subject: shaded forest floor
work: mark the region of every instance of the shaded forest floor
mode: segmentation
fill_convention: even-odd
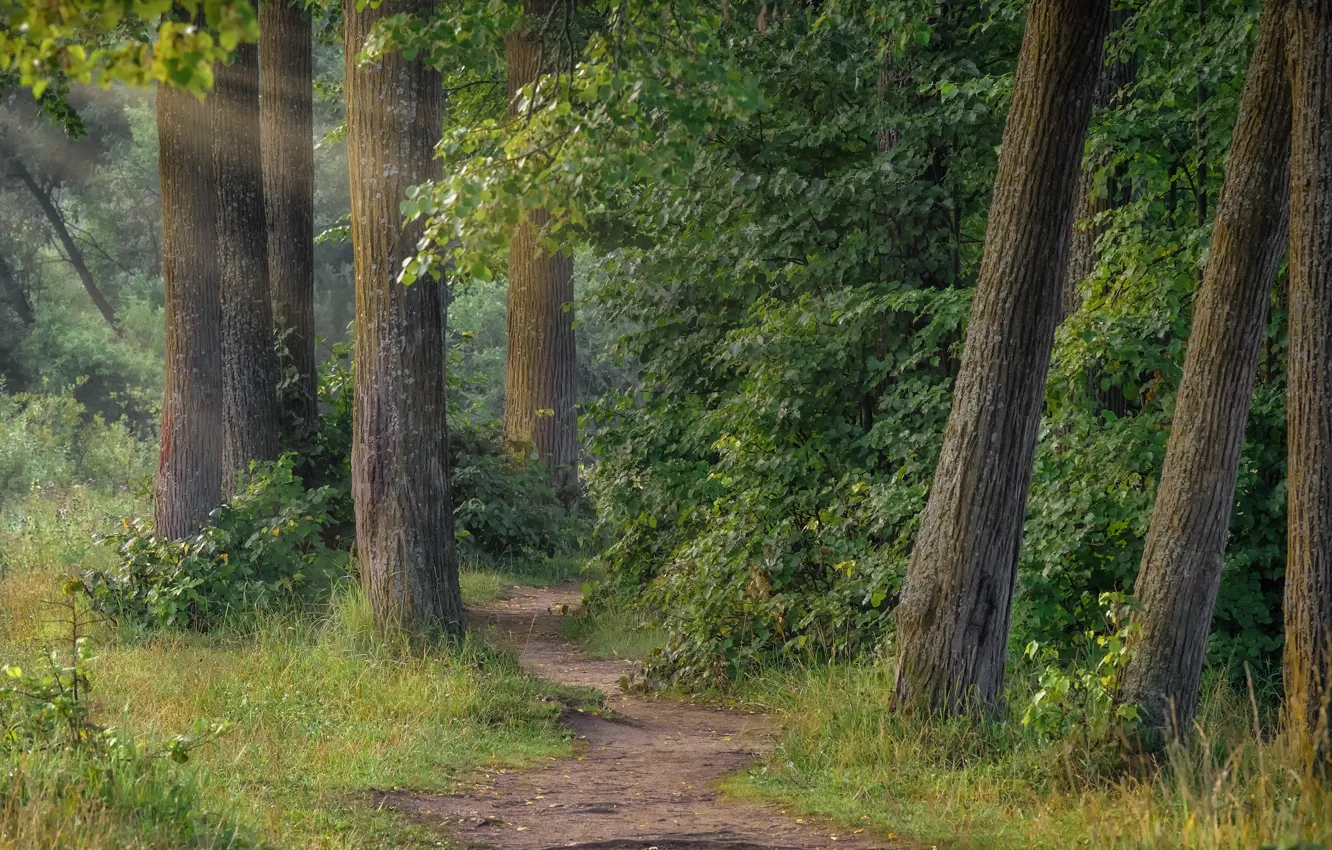
[[[459,845],[507,850],[539,850],[550,847],[581,847],[602,850],[786,850],[823,850],[834,847],[867,850],[897,846],[865,835],[865,830],[834,827],[784,814],[773,805],[722,799],[714,786],[725,776],[746,767],[773,745],[778,729],[770,716],[707,705],[645,698],[624,693],[618,683],[631,670],[627,662],[596,658],[564,638],[563,619],[579,603],[580,593],[568,589],[516,587],[506,596],[473,609],[474,626],[515,652],[523,669],[556,685],[597,690],[604,695],[604,708],[566,703],[560,719],[577,737],[576,753],[570,758],[541,762],[535,769],[487,771],[466,794],[443,795],[404,790],[378,794],[380,806],[405,813],[421,825],[442,827]]]

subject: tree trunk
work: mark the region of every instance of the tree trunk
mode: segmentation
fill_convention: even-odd
[[[404,227],[400,209],[407,187],[440,177],[433,150],[442,133],[442,79],[439,73],[396,52],[366,66],[355,60],[376,20],[395,13],[430,15],[432,0],[387,0],[377,8],[345,8],[345,83],[351,187],[351,218],[356,294],[355,395],[352,469],[358,556],[362,580],[380,628],[403,628],[414,633],[461,630],[462,607],[458,582],[447,450],[443,284],[425,277],[407,288],[395,279],[404,259],[415,253],[420,226]]]
[[[1288,344],[1288,550],[1284,604],[1285,635],[1284,664],[1287,722],[1296,732],[1328,734],[1328,672],[1332,663],[1332,346],[1332,0],[1293,4],[1288,20],[1288,66],[1293,106],[1290,179],[1290,310]]]
[[[274,326],[283,337],[285,354],[280,363],[282,427],[290,441],[306,436],[317,420],[317,371],[314,318],[313,127],[312,24],[301,4],[292,0],[274,0],[260,4],[261,48],[261,126],[263,177],[270,283]]]
[[[1096,175],[1102,164],[1090,163],[1080,172],[1074,227],[1069,252],[1068,270],[1061,293],[1060,322],[1081,306],[1080,284],[1094,271],[1099,259],[1097,244],[1106,231],[1106,226],[1095,219],[1124,202],[1117,181],[1107,179],[1104,193],[1096,190]],[[1116,61],[1100,65],[1093,108],[1109,108],[1117,103],[1123,91],[1134,82],[1136,74],[1136,63]],[[1111,33],[1118,31],[1128,19],[1127,11],[1111,10],[1108,28]]]
[[[23,324],[29,328],[36,324],[36,318],[32,306],[9,265],[4,259],[0,257],[0,287],[4,290],[7,300]]]
[[[550,221],[545,210],[537,210],[516,227],[511,243],[507,313],[507,350],[504,424],[507,440],[514,445],[533,443],[541,460],[551,467],[553,482],[567,504],[576,497],[578,455],[572,258],[562,253],[550,253],[543,244],[542,233]],[[518,93],[541,76],[544,56],[540,27],[547,17],[564,13],[559,0],[527,0],[527,20],[505,39],[511,116],[518,119]]]
[[[267,246],[263,202],[260,145],[258,46],[238,46],[231,66],[217,66],[213,91],[209,96],[215,138],[218,260],[222,295],[224,411],[224,489],[230,493],[236,474],[245,472],[252,461],[276,460],[279,450],[279,415],[277,397],[277,368],[268,280]]]
[[[157,94],[160,187],[163,223],[163,272],[165,288],[166,353],[160,451],[154,491],[156,533],[169,538],[181,538],[196,532],[222,498],[223,386],[221,352],[221,299],[215,237],[213,134],[208,108],[189,93],[163,84]]]
[[[1248,72],[1216,214],[1208,258],[1197,298],[1186,360],[1158,492],[1135,591],[1141,607],[1136,619],[1141,628],[1124,678],[1121,699],[1140,708],[1150,743],[1188,728],[1193,718],[1210,625],[1220,580],[1225,543],[1258,357],[1266,328],[1272,280],[1286,240],[1290,115],[1289,91],[1283,73],[1284,39],[1282,20],[1285,0],[1269,0]]]
[[[997,173],[982,264],[942,451],[896,614],[899,650],[894,702],[900,710],[931,712],[984,711],[1000,699],[1020,543],[1038,424],[1068,253],[1081,152],[1093,101],[1108,10],[1107,0],[1034,0],[1027,21]]]
[[[70,264],[74,269],[89,296],[105,320],[119,338],[123,334],[113,307],[97,286],[80,248],[67,227],[64,217],[51,196],[38,182],[17,157],[10,157],[10,170],[22,183],[39,205],[56,235]]]

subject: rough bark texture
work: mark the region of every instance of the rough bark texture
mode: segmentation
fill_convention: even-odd
[[[1209,254],[1197,298],[1186,360],[1158,493],[1135,591],[1142,608],[1136,618],[1142,629],[1125,675],[1121,698],[1141,709],[1150,740],[1187,729],[1192,720],[1220,576],[1226,536],[1256,368],[1267,319],[1273,277],[1285,243],[1288,218],[1287,191],[1291,102],[1283,71],[1284,41],[1282,22],[1284,0],[1269,0],[1247,76],[1214,223]]]
[[[1094,270],[1098,261],[1097,244],[1106,231],[1105,225],[1094,222],[1099,216],[1124,202],[1117,181],[1109,178],[1103,191],[1097,192],[1096,175],[1102,163],[1089,163],[1080,173],[1074,227],[1069,252],[1068,270],[1061,293],[1060,321],[1076,311],[1081,304],[1080,285]],[[1131,61],[1111,61],[1100,66],[1093,108],[1108,108],[1115,105],[1120,95],[1136,78],[1136,64]],[[1108,29],[1113,33],[1123,26],[1129,16],[1126,10],[1111,10]]]
[[[362,578],[378,625],[418,632],[460,630],[462,611],[458,582],[448,465],[445,402],[444,285],[425,278],[406,288],[395,279],[404,259],[413,254],[420,230],[415,226],[404,228],[399,208],[408,187],[440,176],[433,152],[442,130],[442,81],[439,73],[395,53],[365,67],[355,60],[376,20],[397,13],[430,15],[431,0],[393,0],[357,13],[349,3],[345,10],[346,93],[351,187],[351,231],[355,254],[356,327],[354,436],[352,465],[358,557]]]
[[[516,228],[511,241],[507,319],[507,345],[505,415],[506,440],[515,445],[533,443],[540,458],[552,468],[553,481],[567,503],[576,494],[578,452],[572,258],[561,253],[550,253],[542,244],[541,232],[550,221],[546,211],[535,211]],[[542,71],[543,54],[540,19],[563,13],[559,0],[527,0],[528,21],[506,38],[506,56],[511,115],[517,116],[519,91],[537,80]]]
[[[260,4],[261,48],[261,127],[264,205],[266,214],[269,278],[274,326],[284,337],[286,354],[279,364],[282,376],[282,428],[289,437],[298,439],[307,434],[317,416],[317,372],[314,317],[313,124],[312,24],[301,3],[290,0],[274,0]]]
[[[1285,635],[1284,668],[1287,720],[1293,729],[1327,734],[1328,672],[1332,663],[1332,346],[1332,0],[1294,3],[1288,17],[1288,66],[1293,106],[1290,177],[1290,300],[1288,372],[1288,550],[1284,604]]]
[[[996,178],[984,256],[942,451],[896,614],[899,648],[895,703],[900,709],[927,712],[979,711],[995,704],[1001,693],[1016,570],[1037,427],[1067,261],[1078,172],[1095,87],[1108,11],[1107,0],[1034,0],[1026,26]]]
[[[277,397],[277,368],[269,290],[260,147],[258,48],[254,45],[240,45],[230,66],[217,66],[213,93],[209,94],[215,142],[218,260],[222,295],[224,403],[224,488],[230,490],[236,474],[245,471],[251,461],[276,460],[279,450],[279,415]]]
[[[4,291],[6,300],[24,325],[31,328],[37,320],[31,304],[18,280],[14,276],[12,269],[4,259],[0,257],[0,287]]]
[[[163,271],[165,287],[166,355],[159,464],[155,482],[155,527],[158,534],[171,538],[186,537],[203,525],[222,497],[223,391],[221,349],[221,301],[215,235],[213,135],[208,108],[190,94],[162,85],[156,98],[160,154],[159,166],[163,223]]]
[[[16,158],[11,158],[10,169],[32,196],[45,215],[64,251],[68,261],[75,271],[87,293],[105,320],[119,337],[123,334],[113,307],[98,287],[80,248],[70,232],[63,215],[48,191],[42,187],[27,168]]]

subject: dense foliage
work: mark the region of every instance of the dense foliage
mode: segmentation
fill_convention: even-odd
[[[652,669],[667,678],[721,680],[777,658],[860,654],[891,635],[893,607],[937,456],[986,227],[986,212],[1022,22],[1022,5],[1011,1],[940,7],[891,2],[704,6],[644,3],[581,7],[587,40],[579,59],[531,93],[518,120],[474,114],[443,143],[449,176],[407,206],[428,219],[433,246],[448,246],[458,267],[489,275],[514,216],[538,205],[561,211],[557,238],[593,248],[592,300],[625,328],[616,350],[640,367],[637,385],[609,393],[589,409],[590,493],[609,541],[601,600],[661,612],[670,636]],[[1097,234],[1091,274],[1078,283],[1078,307],[1059,332],[1029,505],[1013,646],[1037,640],[1071,658],[1079,635],[1099,622],[1101,594],[1131,591],[1161,467],[1198,281],[1257,12],[1248,2],[1193,4],[1154,0],[1118,12],[1105,62],[1132,69],[1122,90],[1097,108],[1085,163],[1107,210],[1078,225]],[[1278,656],[1284,517],[1284,313],[1278,292],[1251,421],[1209,658],[1266,665]],[[429,43],[438,63],[462,56],[463,46],[429,33],[450,26],[482,45],[494,32],[462,13],[432,29],[397,21],[390,35],[410,47]],[[404,272],[404,281],[441,268],[432,248]]]

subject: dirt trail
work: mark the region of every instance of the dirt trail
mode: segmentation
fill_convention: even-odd
[[[497,850],[542,850],[567,847],[601,850],[883,850],[898,846],[865,834],[784,815],[774,807],[719,799],[712,786],[718,779],[751,763],[758,752],[770,746],[777,730],[770,717],[625,695],[617,684],[629,668],[621,662],[594,659],[560,637],[560,606],[576,606],[581,596],[575,590],[516,588],[512,597],[473,611],[478,625],[493,628],[514,648],[523,667],[549,681],[601,690],[616,717],[609,719],[569,709],[562,719],[580,738],[577,757],[518,773],[501,772],[478,779],[470,794],[438,795],[399,791],[377,794],[378,805],[404,812],[426,825],[439,826],[461,847]]]

